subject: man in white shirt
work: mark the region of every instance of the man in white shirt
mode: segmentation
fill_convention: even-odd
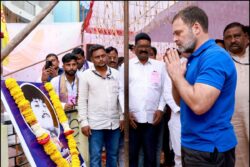
[[[165,124],[164,119],[161,119],[161,120],[158,126],[157,127],[156,134],[157,132],[157,143],[156,150],[157,148],[156,155],[156,167],[160,167],[160,163],[162,148],[163,143],[164,127]],[[157,49],[155,47],[151,46],[149,50],[149,58],[156,60],[157,53]],[[139,167],[143,167],[144,165],[144,157],[143,150],[144,149],[140,148],[139,155],[139,161],[138,163]],[[172,94],[171,91],[169,93],[168,91],[166,95],[164,92],[164,95],[168,98],[167,100],[171,99],[171,104],[173,100],[172,95],[169,99],[168,97]],[[169,85],[171,81],[169,79]]]
[[[81,130],[84,135],[88,137],[89,141],[90,167],[101,167],[101,156],[103,144],[105,146],[107,158],[106,161],[106,166],[111,167],[117,167],[120,134],[123,129],[123,115],[120,109],[118,98],[119,91],[118,88],[119,85],[118,80],[118,71],[114,69],[107,66],[107,55],[104,46],[96,44],[91,47],[89,53],[90,51],[91,60],[94,64],[94,68],[86,70],[80,75],[79,80],[79,88],[78,105],[79,121],[81,125]]]
[[[62,59],[64,73],[52,79],[51,82],[53,86],[61,101],[65,111],[74,109],[74,108],[76,104],[77,91],[78,79],[76,75],[77,67],[77,58],[74,54],[70,53],[65,54]]]
[[[149,58],[149,50],[151,46],[151,39],[147,34],[143,33],[138,33],[135,38],[135,51],[136,57],[130,59],[129,64],[129,115],[130,119],[129,140],[129,167],[138,167],[138,159],[139,151],[140,147],[143,147],[144,155],[144,167],[155,167],[156,165],[157,126],[161,120],[163,113],[163,109],[166,104],[163,97],[164,84],[166,77],[166,72],[165,67],[163,62],[157,61]],[[124,66],[122,66],[120,72],[120,86],[119,99],[124,112],[124,81]]]
[[[112,68],[119,70],[118,57],[118,53],[117,49],[111,46],[105,49],[105,50],[107,54],[108,58],[107,65]],[[118,163],[119,167],[123,167],[124,165],[124,133],[122,132],[120,136],[119,143],[119,152]]]
[[[164,98],[167,102],[169,106],[171,109],[171,114],[170,119],[168,122],[169,131],[171,144],[172,148],[173,148],[174,154],[175,167],[182,167],[181,154],[181,131],[180,112],[180,108],[176,103],[173,98],[172,93],[172,83],[170,80],[168,85],[167,86],[164,90]],[[190,53],[181,53],[182,59],[181,57],[181,62],[187,61],[187,59],[185,57]],[[184,56],[185,54],[186,56]]]
[[[79,74],[92,67],[93,67],[93,63],[88,61],[87,60],[85,57],[84,51],[80,48],[74,48],[72,52],[77,58],[77,75],[79,78]]]

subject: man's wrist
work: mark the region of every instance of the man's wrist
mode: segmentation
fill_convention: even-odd
[[[180,75],[176,76],[175,75],[172,79],[173,83],[175,86],[179,84],[184,78],[184,76]]]

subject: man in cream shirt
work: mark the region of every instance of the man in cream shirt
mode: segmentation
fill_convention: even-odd
[[[101,156],[103,144],[105,147],[107,155],[106,166],[113,167],[117,167],[120,134],[123,129],[123,115],[121,112],[118,100],[118,71],[114,69],[107,66],[107,55],[103,46],[96,44],[98,45],[93,45],[90,49],[91,60],[94,64],[94,68],[86,70],[80,75],[79,80],[79,88],[78,105],[79,121],[81,125],[81,130],[84,135],[88,137],[89,141],[90,167],[94,167],[101,166]]]
[[[236,148],[236,167],[249,167],[249,40],[242,24],[237,22],[235,22],[227,25],[224,30],[223,35],[224,33],[224,40],[226,51],[227,49],[234,60],[237,72],[237,81],[236,94],[235,101],[236,99],[235,108],[235,112],[232,118],[232,122],[237,136],[238,141],[238,145]]]

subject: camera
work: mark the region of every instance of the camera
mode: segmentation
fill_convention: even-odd
[[[45,68],[46,69],[50,68],[52,66],[52,62],[50,61],[46,61]]]

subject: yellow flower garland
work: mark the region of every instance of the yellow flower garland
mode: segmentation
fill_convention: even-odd
[[[11,95],[15,101],[21,113],[26,121],[30,126],[33,130],[36,136],[38,143],[42,145],[46,154],[50,156],[51,159],[57,166],[62,167],[70,167],[70,165],[67,161],[67,160],[63,158],[61,154],[58,150],[55,144],[50,138],[49,134],[45,132],[45,130],[40,126],[32,109],[30,105],[30,102],[25,98],[23,93],[20,87],[17,83],[15,79],[11,78],[9,78],[5,80],[6,87],[9,89]],[[72,134],[73,132],[74,131],[70,129],[68,122],[68,120],[65,114],[61,104],[58,96],[55,92],[51,83],[45,83],[45,88],[48,92],[51,100],[55,109],[59,121],[63,127],[64,131],[64,135],[65,135],[68,142],[68,146],[70,151],[71,157],[71,166],[74,167],[80,167],[79,153],[76,147],[77,147],[76,143]]]

